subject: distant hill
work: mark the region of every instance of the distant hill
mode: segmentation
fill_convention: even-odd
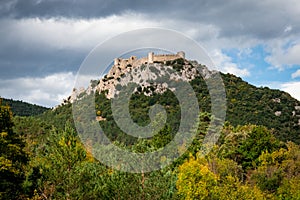
[[[11,107],[13,114],[13,115],[20,116],[32,116],[41,114],[50,109],[48,108],[34,104],[32,104],[18,100],[9,99],[1,98],[2,100],[2,104],[4,105],[8,105]]]

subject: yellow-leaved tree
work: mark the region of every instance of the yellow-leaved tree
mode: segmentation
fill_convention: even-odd
[[[252,200],[259,199],[265,199],[264,195],[257,187],[244,183],[240,179],[241,167],[233,161],[228,159],[210,158],[207,159],[190,157],[190,159],[188,160],[179,167],[178,179],[176,185],[178,190],[178,194],[181,199],[218,199],[222,200],[235,199],[248,199]]]

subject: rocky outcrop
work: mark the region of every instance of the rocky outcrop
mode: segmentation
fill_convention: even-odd
[[[175,90],[175,88],[170,87],[168,84],[169,81],[183,81],[188,82],[194,79],[201,74],[204,79],[209,77],[215,72],[208,70],[207,67],[199,64],[195,61],[189,61],[185,59],[185,52],[179,52],[176,54],[156,55],[152,52],[148,52],[148,57],[137,59],[137,56],[132,56],[127,59],[118,58],[114,59],[114,64],[106,75],[95,84],[91,84],[85,91],[86,94],[90,94],[93,92],[101,92],[105,91],[107,98],[112,98],[119,92],[117,87],[121,87],[125,86],[129,83],[135,83],[142,89],[152,86],[154,89],[144,95],[150,95],[154,92],[158,93],[162,93],[166,91],[166,89]],[[74,100],[79,99],[84,90],[82,88],[78,90],[74,89],[68,100],[72,103]],[[165,77],[165,82],[157,82],[156,79],[161,79]]]
[[[133,67],[129,66],[117,72],[119,73],[113,73],[109,72],[107,76],[100,80],[99,84],[96,86],[95,91],[99,92],[106,91],[107,98],[112,98],[119,92],[116,88],[117,84],[120,87],[125,86],[130,83],[136,83],[142,90],[148,87],[153,86],[154,90],[144,94],[148,96],[152,94],[152,92],[161,93],[165,92],[166,89],[175,90],[175,88],[170,87],[167,82],[174,81],[183,81],[188,82],[194,79],[195,77],[200,75],[196,68],[192,64],[185,60],[181,65],[177,64],[180,68],[175,70],[174,66],[162,63],[151,63],[143,64]],[[201,65],[201,71],[204,75],[209,77],[210,71],[205,67]],[[163,82],[160,80],[162,79],[166,80]],[[158,78],[160,81],[157,82]]]

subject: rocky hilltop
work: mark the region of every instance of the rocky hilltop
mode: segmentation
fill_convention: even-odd
[[[131,82],[136,83],[143,89],[151,85],[149,79],[153,81],[159,77],[166,76],[170,78],[170,80],[179,81],[179,80],[188,82],[192,80],[197,76],[199,76],[199,72],[203,77],[209,76],[213,72],[209,71],[207,67],[199,64],[195,61],[188,61],[185,57],[185,52],[181,51],[175,54],[165,54],[155,55],[153,52],[149,52],[147,57],[139,58],[138,60],[136,56],[131,56],[129,59],[117,58],[114,59],[114,63],[110,70],[103,78],[98,81],[91,81],[91,84],[86,91],[83,89],[74,89],[72,94],[69,100],[72,102],[80,97],[83,92],[89,94],[92,92],[99,92],[106,91],[106,97],[110,99],[114,97],[114,95],[118,93],[118,90],[116,90],[116,86],[119,85],[124,86]],[[161,93],[165,91],[168,87],[167,83],[151,84],[157,89],[153,92],[157,92]],[[149,95],[153,94],[151,92],[145,95]]]

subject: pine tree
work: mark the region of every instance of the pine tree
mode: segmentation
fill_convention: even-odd
[[[13,130],[12,113],[9,106],[3,106],[0,100],[0,199],[18,199],[22,192],[22,184],[25,179],[24,172],[25,167],[28,161],[27,155],[24,150],[25,143],[23,141],[20,135],[14,132]]]

